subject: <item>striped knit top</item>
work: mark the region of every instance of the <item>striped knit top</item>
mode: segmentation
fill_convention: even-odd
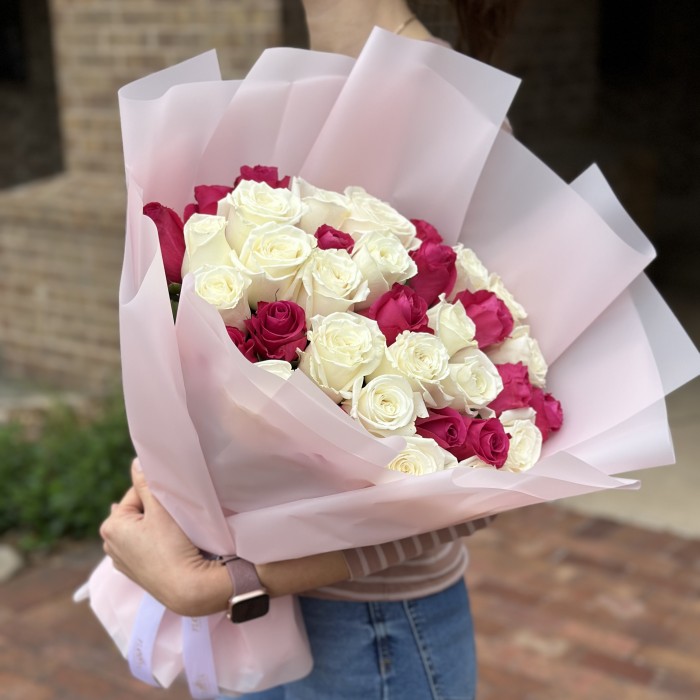
[[[403,600],[426,596],[443,590],[463,576],[468,562],[468,554],[460,538],[468,536],[488,525],[495,518],[487,517],[436,531],[378,545],[346,550],[342,551],[350,573],[350,580],[313,590],[304,594],[313,597],[329,599],[358,601]]]

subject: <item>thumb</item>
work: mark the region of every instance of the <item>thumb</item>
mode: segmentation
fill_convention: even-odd
[[[144,513],[151,504],[152,505],[154,498],[149,488],[144,474],[137,458],[132,463],[131,472],[132,482],[135,490],[143,505]]]

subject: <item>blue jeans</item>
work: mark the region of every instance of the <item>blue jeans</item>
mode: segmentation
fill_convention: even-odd
[[[472,621],[466,588],[462,580],[442,592],[422,598],[398,602],[364,602],[332,601],[301,597],[301,605],[314,659],[314,668],[310,675],[296,682],[261,692],[242,696],[246,700],[474,700],[476,687],[476,662]]]

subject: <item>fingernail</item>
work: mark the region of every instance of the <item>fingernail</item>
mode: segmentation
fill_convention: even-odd
[[[136,472],[142,472],[142,467],[138,458],[135,458],[133,462],[133,466]]]

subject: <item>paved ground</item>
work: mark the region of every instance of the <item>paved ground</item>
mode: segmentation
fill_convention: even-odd
[[[480,700],[693,700],[700,695],[700,541],[651,531],[606,520],[578,515],[553,506],[539,506],[505,515],[473,541],[470,580],[477,628],[481,671]]]
[[[700,542],[575,513],[553,506],[538,506],[501,516],[492,527],[472,539],[469,578],[477,630],[481,675],[479,700],[689,700],[700,696]],[[75,546],[41,564],[28,568],[0,588],[0,700],[125,700],[190,697],[182,687],[163,692],[150,689],[131,679],[126,666],[85,605],[74,605],[69,598],[102,554],[98,544]]]

